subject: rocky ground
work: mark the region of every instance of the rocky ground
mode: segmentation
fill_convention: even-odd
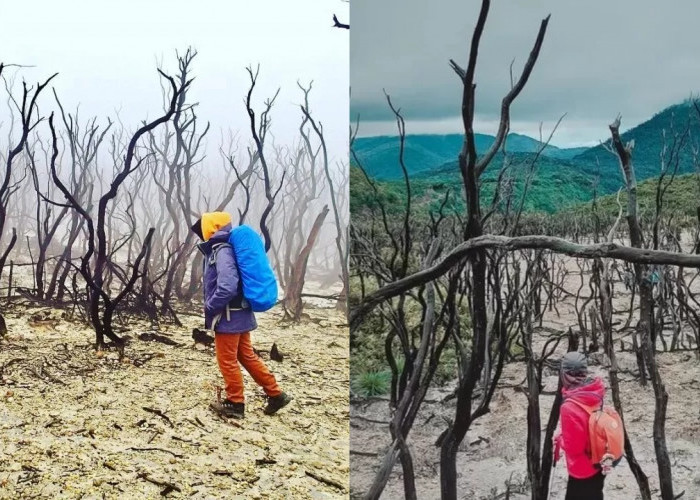
[[[245,373],[247,406],[244,421],[224,421],[207,409],[222,384],[212,349],[192,343],[192,327],[201,327],[201,318],[183,316],[183,328],[165,328],[158,332],[179,345],[137,339],[140,333],[149,332],[148,325],[132,325],[128,333],[132,338],[120,362],[117,352],[94,352],[90,329],[61,319],[58,311],[3,307],[9,333],[0,343],[0,499],[29,498],[272,498],[329,499],[347,497],[349,480],[348,337],[344,317],[333,309],[314,307],[307,310],[309,317],[300,325],[284,325],[277,309],[259,316],[260,328],[253,333],[253,342],[294,402],[274,417],[263,415],[264,394]],[[285,358],[280,362],[271,361],[268,354],[274,341]]]

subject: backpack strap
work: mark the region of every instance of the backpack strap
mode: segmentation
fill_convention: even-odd
[[[212,246],[212,251],[209,257],[208,261],[209,265],[216,266],[216,260],[218,251],[225,247],[229,247],[233,248],[231,244],[227,242],[221,242],[223,243],[218,243]],[[246,298],[242,297],[241,303],[241,307],[233,307],[228,303],[225,310],[225,315],[227,320],[230,320],[230,311],[237,311],[246,309],[250,309],[250,305]],[[220,316],[218,319],[221,320]]]
[[[593,396],[599,399],[600,403],[599,405],[593,406],[586,405],[575,399],[575,397],[571,396],[564,398],[564,402],[569,401],[573,402],[582,408],[586,410],[589,414],[595,411],[602,411],[604,406],[604,398],[598,394],[594,392],[588,391],[582,391],[577,394],[582,395],[588,395]]]
[[[221,248],[228,246],[232,246],[228,243],[224,242],[220,243],[218,243],[212,246],[212,252],[209,257],[209,264],[215,266],[216,264],[216,260],[218,252]]]
[[[575,404],[586,411],[589,415],[591,414],[595,411],[597,411],[597,408],[586,405],[575,399],[571,398],[567,398],[564,402],[569,401]]]

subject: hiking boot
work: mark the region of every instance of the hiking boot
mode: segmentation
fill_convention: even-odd
[[[238,419],[244,419],[244,410],[245,406],[244,403],[238,403],[232,402],[225,398],[222,402],[214,402],[210,404],[210,408],[225,417],[230,417]]]
[[[276,396],[272,397],[268,397],[268,401],[267,405],[264,410],[264,414],[269,415],[273,415],[286,406],[293,400],[293,397],[283,392]]]

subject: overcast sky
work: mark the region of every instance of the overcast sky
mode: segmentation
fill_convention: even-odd
[[[655,0],[529,0],[525,2],[493,1],[482,40],[476,72],[477,93],[476,122],[478,132],[495,133],[501,98],[509,88],[509,64],[514,60],[517,75],[528,56],[541,21],[548,13],[552,15],[540,57],[528,84],[512,109],[512,131],[537,136],[540,121],[547,133],[563,113],[568,114],[551,143],[562,146],[589,145],[607,138],[607,126],[619,112],[623,117],[623,129],[636,125],[669,105],[679,102],[700,90],[700,38],[696,23],[700,16],[700,2],[693,0],[662,2]],[[393,103],[402,108],[408,123],[407,133],[437,133],[460,132],[460,81],[447,64],[451,57],[466,67],[469,45],[481,1],[447,0],[433,2],[426,0],[352,0],[351,75],[351,108],[353,122],[359,112],[361,120],[360,135],[395,134],[396,126],[388,114],[382,88],[391,94]]]
[[[167,73],[176,71],[175,50],[183,53],[191,44],[199,53],[193,64],[195,79],[188,100],[199,101],[198,115],[202,121],[210,121],[212,125],[208,151],[215,156],[219,145],[220,129],[239,131],[244,147],[249,139],[248,119],[242,100],[249,84],[246,66],[260,64],[261,69],[254,100],[259,105],[278,88],[282,88],[274,111],[272,133],[280,144],[288,143],[297,135],[302,95],[295,83],[314,81],[311,103],[312,113],[323,122],[331,156],[336,160],[346,160],[348,139],[348,31],[332,28],[333,12],[344,20],[348,17],[348,5],[339,0],[301,0],[211,1],[197,2],[180,0],[116,1],[73,0],[67,2],[37,0],[30,2],[0,2],[0,61],[36,66],[21,73],[31,84],[58,71],[54,86],[65,107],[73,110],[79,103],[82,118],[114,116],[119,109],[122,121],[134,130],[143,119],[157,117],[162,111],[161,89],[156,68],[161,60]],[[51,91],[44,93],[41,105],[45,109],[55,105]]]

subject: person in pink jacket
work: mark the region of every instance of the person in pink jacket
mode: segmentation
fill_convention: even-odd
[[[570,352],[562,357],[560,374],[562,385],[562,395],[563,399],[560,411],[560,432],[555,438],[555,448],[561,448],[565,453],[567,470],[569,476],[565,500],[603,500],[604,475],[600,467],[594,464],[591,459],[589,431],[589,413],[575,402],[588,406],[600,405],[604,399],[605,389],[603,381],[598,377],[589,377],[586,356],[577,352]]]

